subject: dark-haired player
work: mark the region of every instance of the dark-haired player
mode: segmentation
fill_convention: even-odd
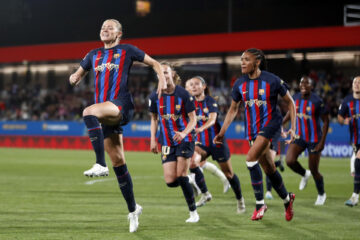
[[[178,85],[180,79],[169,63],[162,63],[166,80],[166,88],[160,98],[154,91],[150,96],[149,103],[149,109],[151,113],[151,144],[150,148],[153,153],[158,154],[158,147],[156,139],[156,133],[160,122],[159,142],[161,145],[161,155],[164,179],[168,187],[172,188],[181,186],[182,190],[190,212],[190,216],[185,222],[194,223],[199,221],[199,216],[196,210],[196,206],[192,187],[187,176],[189,168],[190,160],[193,155],[195,146],[195,133],[194,129],[196,125],[196,118],[194,100],[184,88]]]
[[[286,155],[286,163],[292,170],[302,176],[299,187],[302,191],[306,186],[309,178],[312,174],[314,179],[318,193],[317,200],[315,201],[315,205],[324,205],[326,198],[326,194],[324,188],[324,184],[323,177],[319,171],[319,167],[321,152],[324,148],[324,147],[329,125],[329,115],[321,98],[312,92],[313,86],[313,82],[310,77],[305,76],[300,79],[300,93],[296,93],[293,97],[296,106],[297,126],[297,130],[296,135],[298,136],[293,143],[290,144]],[[298,160],[299,155],[307,149],[309,156],[308,162],[310,171],[303,168]],[[285,123],[289,120],[289,115],[287,114],[282,122]],[[322,120],[323,124],[321,130],[320,119]]]
[[[69,80],[71,85],[78,85],[88,71],[93,70],[95,75],[94,88],[94,103],[83,110],[83,118],[88,131],[89,137],[96,155],[96,162],[91,169],[84,172],[84,176],[107,176],[109,172],[105,162],[104,148],[112,161],[113,168],[118,180],[121,191],[127,203],[129,213],[128,218],[130,223],[129,232],[135,232],[138,227],[138,217],[141,213],[142,207],[136,203],[134,198],[132,180],[126,165],[123,146],[122,130],[122,126],[127,124],[132,118],[134,107],[132,97],[128,90],[128,74],[134,60],[135,61],[143,62],[152,67],[159,77],[159,83],[158,87],[159,95],[165,84],[165,79],[159,63],[150,57],[141,50],[129,44],[120,44],[120,40],[122,36],[122,26],[116,19],[109,19],[103,22],[100,32],[100,38],[104,45],[104,47],[92,50],[85,56],[76,72],[70,76]]]
[[[215,137],[214,142],[218,144],[222,143],[227,129],[235,117],[241,103],[243,103],[245,108],[245,126],[246,134],[250,144],[250,149],[246,158],[246,163],[249,170],[256,200],[256,206],[251,219],[254,220],[261,220],[267,208],[264,201],[262,173],[259,163],[266,174],[270,179],[274,189],[283,200],[285,207],[285,220],[290,221],[293,216],[293,202],[295,198],[295,194],[287,192],[285,185],[280,174],[276,169],[274,162],[271,156],[270,149],[271,140],[274,136],[277,130],[281,127],[282,119],[280,112],[276,108],[278,94],[282,96],[289,109],[291,118],[290,141],[294,141],[296,128],[295,121],[295,106],[285,83],[277,76],[264,70],[266,66],[265,57],[262,51],[258,49],[248,49],[241,56],[241,64],[243,76],[238,79],[233,86],[232,95],[232,102],[219,134]]]
[[[214,144],[213,141],[214,137],[219,133],[221,126],[218,117],[218,107],[214,98],[210,96],[205,80],[200,76],[196,76],[186,81],[186,90],[188,90],[195,99],[197,121],[197,125],[195,131],[197,135],[197,142],[190,166],[190,171],[195,173],[195,179],[202,192],[202,195],[200,199],[196,204],[199,206],[203,206],[207,201],[211,200],[211,195],[207,190],[204,177],[198,166],[201,161],[205,161],[211,155],[213,160],[217,161],[220,167],[230,184],[237,200],[237,213],[241,214],[245,212],[245,201],[242,195],[240,183],[238,176],[233,172],[231,161],[229,148],[225,140],[222,144]]]

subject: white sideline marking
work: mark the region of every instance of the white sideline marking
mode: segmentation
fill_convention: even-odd
[[[98,179],[87,181],[84,183],[87,185],[91,185],[98,182],[103,182],[113,180],[112,178],[109,178],[105,179]]]
[[[115,180],[114,178],[101,178],[103,179],[98,179],[90,180],[85,182],[85,185],[91,185],[95,183],[110,181]],[[133,180],[138,179],[150,179],[163,178],[163,176],[158,177],[152,176],[136,176],[132,177]]]

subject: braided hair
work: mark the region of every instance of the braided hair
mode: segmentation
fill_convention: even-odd
[[[251,48],[244,51],[250,53],[255,56],[255,58],[261,61],[259,66],[260,70],[267,70],[267,63],[264,52],[262,50],[254,48]]]

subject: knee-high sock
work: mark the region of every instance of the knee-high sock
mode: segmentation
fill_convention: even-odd
[[[355,161],[355,168],[354,185],[354,193],[355,193],[359,194],[360,186],[360,159],[358,158],[356,158]]]
[[[288,197],[288,193],[286,189],[281,176],[279,172],[276,170],[272,175],[268,175],[269,178],[273,186],[273,187],[278,194],[282,199],[286,199]]]
[[[113,167],[115,174],[116,174],[120,189],[124,198],[126,201],[129,212],[131,212],[135,211],[136,205],[136,204],[133,191],[133,186],[131,176],[127,168],[126,164],[118,167]]]
[[[234,173],[233,178],[228,178],[228,180],[235,194],[236,198],[237,200],[238,198],[238,200],[242,198],[242,195],[240,182],[237,175],[235,174]]]
[[[302,176],[305,176],[306,171],[301,165],[298,161],[295,161],[293,164],[289,165],[288,166],[295,172]]]
[[[177,178],[182,189],[183,193],[184,196],[188,206],[189,210],[192,211],[196,210],[196,208],[194,196],[193,190],[187,176],[185,177],[182,176]]]
[[[200,171],[200,167],[190,168],[190,172],[195,174],[195,181],[198,186],[200,189],[202,193],[206,193],[208,190],[206,185],[205,178],[201,170]]]
[[[323,195],[325,193],[324,188],[324,184],[323,177],[322,175],[319,179],[315,179],[314,177],[314,179],[318,193],[319,195]]]
[[[225,182],[227,179],[223,172],[214,164],[210,162],[206,162],[202,167],[204,169],[210,172],[217,177],[223,182]]]
[[[263,185],[262,172],[260,167],[257,161],[255,162],[246,162],[248,170],[249,170],[251,179],[251,183],[254,191],[255,197],[257,202],[262,201],[264,200],[263,191]]]
[[[87,128],[89,137],[96,155],[96,163],[97,163],[105,167],[106,166],[104,148],[104,138],[102,129],[98,120],[96,116],[90,115],[89,115],[84,117],[84,121]]]
[[[272,189],[272,184],[268,176],[266,176],[266,187],[267,191],[271,191]]]

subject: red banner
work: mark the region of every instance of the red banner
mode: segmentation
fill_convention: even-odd
[[[92,149],[91,143],[88,137],[64,137],[56,136],[58,137],[50,136],[0,136],[0,147],[30,148],[62,149]],[[124,140],[124,149],[127,151],[149,151],[150,145],[150,138],[130,137],[125,137]],[[245,154],[249,151],[249,146],[247,141],[242,139],[237,140],[233,139],[228,139],[227,141],[232,154]]]

